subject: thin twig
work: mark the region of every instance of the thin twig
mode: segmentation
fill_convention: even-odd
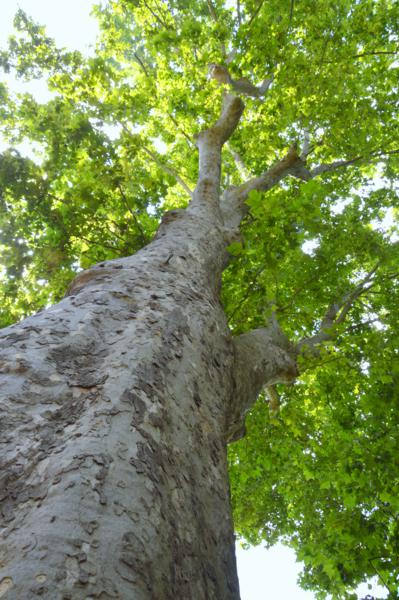
[[[385,157],[399,153],[399,148],[391,151],[385,151],[381,150],[369,152],[368,154],[360,155],[351,159],[347,160],[343,160],[335,161],[331,163],[327,164],[322,164],[309,171],[310,179],[316,177],[316,176],[326,172],[331,172],[342,167],[350,166],[352,164],[361,160]]]
[[[354,59],[361,58],[365,56],[389,55],[395,55],[399,54],[399,50],[395,50],[397,51],[381,51],[365,52],[349,56],[350,57],[342,57],[342,59],[332,60],[326,61],[322,60],[322,64],[335,64],[344,62],[348,60],[349,59]]]
[[[188,144],[191,148],[193,146],[193,142],[189,136],[180,126],[177,120],[169,113],[168,114],[169,118],[171,119],[177,129],[179,129],[179,130],[186,139],[188,143]]]
[[[207,0],[207,5],[211,16],[214,21],[217,22],[218,20],[218,16],[215,8],[213,4],[212,0]]]
[[[176,180],[191,197],[193,193],[188,186],[180,176],[171,168],[161,162],[158,158],[155,153],[154,153],[145,146],[142,146],[142,148],[152,159],[155,163],[167,173],[176,179]],[[122,127],[129,136],[133,135],[126,124],[122,123]]]
[[[355,331],[355,330],[371,324],[375,322],[381,322],[380,316],[376,318],[372,319],[355,324],[345,328],[344,333]]]
[[[143,0],[143,3],[145,7],[146,7],[156,20],[161,26],[167,29],[169,29],[169,27],[149,5]]]
[[[380,265],[380,262],[377,263],[366,276],[353,290],[346,294],[339,300],[331,304],[328,308],[323,318],[318,332],[313,336],[304,338],[297,343],[297,349],[299,353],[311,354],[315,356],[320,354],[319,346],[326,342],[336,338],[336,327],[343,323],[349,311],[355,302],[360,296],[368,291],[374,284],[373,276]]]
[[[79,239],[82,240],[87,243],[92,247],[98,245],[102,247],[104,247],[115,252],[119,252],[117,251],[119,250],[117,246],[113,246],[104,242],[103,240],[100,241],[92,240],[80,234],[78,235],[80,236],[76,236],[78,240]]]
[[[301,369],[301,375],[308,371],[324,365],[327,364],[341,360],[347,360],[348,357],[342,354],[341,355],[337,355],[329,358],[329,359],[323,361],[317,362],[312,363],[307,365]]]
[[[146,67],[141,59],[135,51],[133,54],[136,60],[142,68],[146,76],[148,77],[150,76],[148,72]]]
[[[241,26],[242,20],[241,15],[241,11],[240,0],[237,0],[236,4],[236,8],[237,16],[238,26]]]
[[[142,146],[143,150],[148,154],[156,164],[168,174],[172,176],[183,188],[189,195],[191,197],[193,193],[192,191],[181,177],[174,170],[163,163],[158,158],[155,153],[154,153],[145,146]]]
[[[162,5],[161,7],[157,0],[154,0],[155,4],[156,4],[160,14],[162,15],[162,18],[164,22],[166,25],[167,27],[167,23],[165,17],[165,10],[164,12]],[[167,14],[169,15],[170,14],[167,10]]]
[[[294,9],[294,6],[295,0],[291,0],[290,7],[289,24],[288,30],[289,28],[290,30],[292,23]]]
[[[243,305],[246,301],[250,295],[256,284],[259,276],[266,268],[265,266],[260,266],[255,273],[250,284],[247,288],[244,294],[240,300],[240,302],[233,310],[228,318],[228,322],[230,323],[235,315],[238,311]]]
[[[383,584],[387,589],[390,595],[394,596],[394,592],[392,590],[385,581],[384,579],[373,563],[372,561],[375,560],[379,559],[382,557],[377,557],[375,558],[369,559],[369,562],[371,566],[374,570],[377,575]]]
[[[262,7],[264,3],[264,0],[260,0],[254,12],[250,18],[248,24],[247,22],[247,27],[250,28],[254,20],[258,14]]]
[[[128,202],[125,194],[120,184],[118,182],[117,186],[120,192],[122,198],[125,204],[135,223],[138,230],[139,230],[141,241],[144,246],[147,242],[146,238],[145,233],[136,215],[133,210],[130,206]]]

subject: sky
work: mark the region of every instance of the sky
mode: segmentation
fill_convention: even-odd
[[[85,53],[92,53],[97,32],[96,20],[89,15],[94,0],[22,0],[3,0],[0,5],[0,48],[4,48],[8,37],[12,32],[12,21],[17,10],[21,8],[37,22],[46,26],[48,34],[56,40],[58,45],[80,50]],[[314,594],[300,589],[296,581],[302,566],[296,562],[294,552],[286,547],[279,545],[267,550],[260,546],[245,551],[237,545],[238,568],[242,600],[315,600]],[[49,98],[45,86],[39,83],[22,84],[8,78],[9,85],[17,91],[28,90],[40,101],[45,101]],[[364,586],[358,591],[362,595],[378,593],[374,582],[371,590]],[[0,79],[6,79],[0,73]]]

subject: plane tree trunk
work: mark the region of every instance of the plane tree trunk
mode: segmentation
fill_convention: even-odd
[[[1,508],[0,597],[8,600],[113,598],[143,600],[162,599],[239,600],[226,460],[227,441],[242,436],[243,418],[263,385],[291,380],[296,376],[295,352],[276,325],[232,338],[219,299],[221,274],[229,259],[226,250],[233,232],[222,213],[219,200],[220,150],[238,121],[243,108],[239,100],[229,98],[219,121],[199,137],[200,169],[198,184],[188,208],[166,213],[154,241],[133,256],[99,264],[77,276],[62,302],[0,332],[0,504]]]

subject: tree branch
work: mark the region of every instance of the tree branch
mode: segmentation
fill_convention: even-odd
[[[223,97],[223,105],[221,115],[214,125],[200,133],[197,137],[197,145],[199,152],[199,175],[196,190],[198,192],[204,193],[206,187],[208,195],[213,195],[217,201],[219,197],[219,191],[221,167],[221,150],[224,143],[230,138],[238,123],[244,108],[244,104],[238,97],[228,94]]]
[[[236,8],[237,16],[238,26],[240,27],[242,22],[241,13],[241,11],[240,0],[236,0]]]
[[[318,332],[313,336],[302,339],[298,342],[296,347],[299,354],[307,355],[311,355],[315,357],[320,356],[320,345],[335,338],[337,334],[337,327],[343,323],[348,313],[355,302],[360,296],[368,291],[374,285],[373,277],[379,266],[379,262],[356,287],[345,295],[340,299],[329,306],[323,318]]]
[[[290,147],[290,148],[285,156],[266,171],[259,176],[251,179],[235,188],[233,193],[243,202],[246,200],[250,192],[254,190],[259,191],[268,191],[282,179],[290,174],[299,177],[304,164],[298,155],[296,143]],[[303,178],[307,178],[307,172]]]
[[[274,76],[264,79],[260,85],[256,86],[249,81],[246,77],[238,79],[233,79],[226,66],[214,63],[209,64],[208,78],[216,80],[221,85],[228,85],[239,95],[244,95],[252,97],[259,98],[265,95],[273,81]]]
[[[207,131],[212,131],[217,133],[220,137],[220,144],[223,145],[231,136],[237,126],[245,106],[241,99],[232,95],[228,94],[224,96],[223,103],[222,114],[215,124]]]
[[[342,57],[342,59],[334,60],[322,61],[322,64],[337,64],[344,62],[349,59],[354,59],[361,58],[367,56],[390,55],[395,55],[399,54],[399,50],[397,49],[394,51],[377,51],[365,52],[353,55],[351,55],[348,57]]]
[[[346,167],[362,159],[362,156],[359,156],[349,160],[342,160],[331,162],[333,163],[322,164],[309,171],[309,180],[321,174],[334,171],[340,168]]]
[[[310,144],[308,132],[305,132],[305,136],[303,148],[299,156],[296,144],[292,146],[285,157],[260,176],[249,181],[243,184],[239,188],[241,192],[249,192],[253,190],[262,191],[267,191],[283,178],[288,175],[307,181],[327,172],[331,172],[344,167],[350,166],[356,162],[370,158],[378,158],[399,153],[399,150],[385,151],[376,151],[346,160],[340,160],[325,164],[322,164],[310,170],[306,166],[305,158],[312,150]]]
[[[391,155],[398,154],[399,152],[399,148],[391,151],[373,151],[367,154],[357,156],[351,159],[335,161],[331,163],[326,164],[322,164],[312,169],[309,173],[309,180],[319,175],[327,172],[331,172],[341,168],[349,166],[358,161],[363,160],[384,157]]]
[[[399,153],[399,149],[388,151],[374,151],[367,154],[346,160],[341,160],[326,164],[322,164],[310,170],[307,168],[305,159],[303,157],[306,152],[308,155],[311,150],[308,139],[308,134],[305,133],[305,138],[303,148],[301,154],[298,154],[297,143],[293,144],[285,156],[266,171],[259,176],[253,178],[238,186],[232,187],[226,190],[223,195],[221,204],[226,226],[233,229],[238,227],[243,217],[248,213],[249,209],[245,203],[248,196],[251,191],[267,191],[273,187],[286,177],[290,175],[304,181],[308,181],[318,176],[328,172],[332,172],[351,165],[361,160],[370,159],[376,159]]]
[[[295,0],[291,0],[290,6],[289,23],[289,28],[291,27],[292,23],[293,16],[294,10],[294,4]]]
[[[302,149],[299,156],[301,160],[305,162],[307,157],[310,153],[312,149],[310,145],[310,133],[308,129],[304,129],[304,137]]]
[[[224,218],[225,226],[233,230],[237,228],[244,217],[249,211],[249,207],[245,203],[248,196],[251,191],[268,191],[289,174],[300,177],[301,172],[305,169],[302,179],[309,179],[308,172],[305,168],[303,162],[298,156],[296,144],[293,144],[290,148],[285,156],[266,171],[258,177],[255,177],[240,185],[227,189],[224,193],[221,200],[221,208]]]
[[[297,355],[296,350],[285,336],[273,313],[268,327],[255,329],[234,338],[235,358],[235,384],[236,388],[228,416],[228,441],[233,441],[240,438],[244,432],[244,422],[246,413],[254,403],[262,389],[266,387],[270,388],[277,383],[292,383],[298,375],[296,360]]]

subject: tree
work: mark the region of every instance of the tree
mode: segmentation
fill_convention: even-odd
[[[10,148],[1,156],[3,288],[1,348],[1,506],[3,522],[0,595],[5,598],[239,598],[225,446],[230,441],[230,472],[235,528],[248,542],[286,540],[305,563],[302,585],[316,590],[320,597],[351,598],[356,584],[376,573],[395,599],[398,576],[398,455],[397,244],[394,179],[397,172],[396,71],[398,7],[388,0],[368,1],[238,3],[235,8],[220,2],[150,1],[110,2],[96,10],[103,31],[94,59],[58,49],[45,31],[20,11],[16,17],[16,34],[0,57],[3,68],[27,79],[46,76],[54,98],[42,105],[27,93],[16,98],[2,86],[2,130],[13,145],[26,138],[38,144],[41,154],[36,163]]]

